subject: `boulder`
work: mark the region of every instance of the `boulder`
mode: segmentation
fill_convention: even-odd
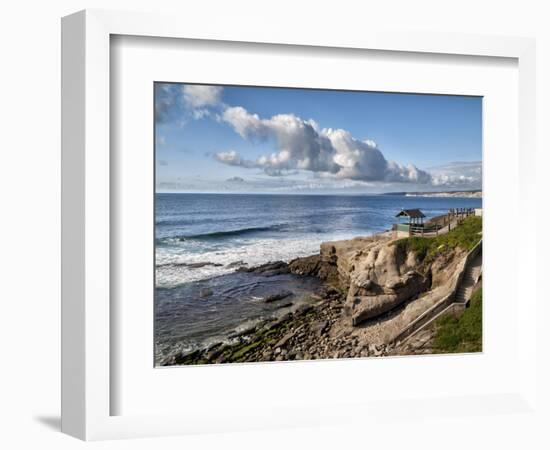
[[[408,271],[405,275],[387,281],[384,286],[377,286],[381,293],[377,294],[367,295],[363,288],[359,287],[350,288],[345,306],[346,311],[351,318],[352,324],[356,326],[367,320],[381,315],[389,311],[403,303],[415,297],[429,288],[429,278],[415,271]]]
[[[291,331],[286,334],[276,343],[275,348],[277,348],[284,347],[288,342],[288,341],[294,337],[295,333],[294,331]]]
[[[317,276],[319,271],[320,261],[320,255],[311,255],[313,256],[299,258],[292,260],[289,264],[290,272],[298,275]]]
[[[293,295],[293,292],[284,290],[274,294],[266,296],[264,300],[265,303],[269,303],[284,299]]]
[[[316,335],[320,336],[325,333],[327,329],[329,324],[328,321],[320,321],[312,324],[310,328],[311,332],[316,334]]]

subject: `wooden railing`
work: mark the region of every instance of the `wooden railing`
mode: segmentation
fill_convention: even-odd
[[[475,209],[471,208],[454,208],[449,210],[449,213],[445,215],[432,218],[429,222],[422,226],[412,225],[409,226],[409,236],[420,236],[429,235],[427,236],[439,235],[441,230],[450,231],[465,220],[469,216],[475,215]]]

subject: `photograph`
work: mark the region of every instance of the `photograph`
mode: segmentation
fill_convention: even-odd
[[[482,224],[483,216],[482,171],[483,97],[473,96],[256,86],[214,85],[169,81],[154,82],[154,227],[154,367],[239,363],[256,363],[482,352]]]

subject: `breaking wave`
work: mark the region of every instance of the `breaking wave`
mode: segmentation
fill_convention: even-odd
[[[276,224],[276,225],[256,227],[250,227],[224,231],[218,231],[189,235],[180,235],[161,238],[156,240],[158,244],[189,241],[197,240],[201,241],[208,240],[213,240],[239,236],[257,233],[275,231],[284,231],[288,224]]]

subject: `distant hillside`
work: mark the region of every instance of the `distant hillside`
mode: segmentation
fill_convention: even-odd
[[[386,193],[386,195],[403,195],[409,197],[441,197],[446,198],[450,197],[469,198],[482,198],[482,190],[465,190],[463,191],[457,191],[435,192],[398,192]]]

